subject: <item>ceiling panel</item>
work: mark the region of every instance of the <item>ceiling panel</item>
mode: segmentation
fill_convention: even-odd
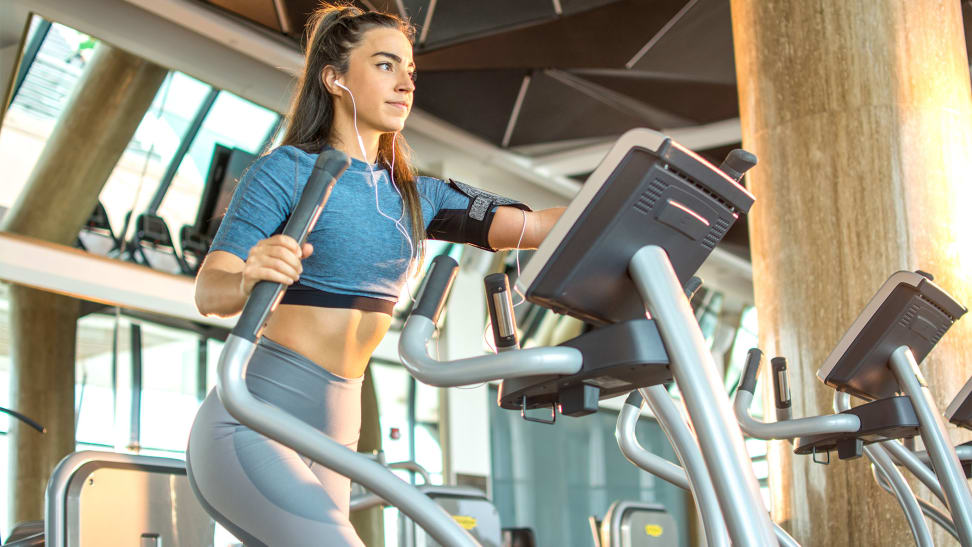
[[[636,70],[674,74],[682,74],[698,79],[735,85],[735,70],[729,0],[700,0],[651,47],[632,68]]]
[[[618,135],[629,129],[642,126],[657,127],[651,120],[599,100],[590,94],[569,86],[542,72],[537,72],[533,76],[509,145],[516,146],[563,140]]]
[[[533,68],[582,68],[601,67],[620,68],[640,50],[645,43],[683,7],[685,0],[622,0],[580,13],[562,17],[540,24],[461,42],[453,45],[422,48],[416,50],[417,61],[423,70],[447,70]]]
[[[527,71],[521,70],[505,71],[466,71],[421,73],[416,83],[415,106],[454,125],[495,143],[501,142],[523,78]]]
[[[699,124],[710,123],[738,116],[738,97],[736,85],[730,84],[710,83],[643,77],[634,72],[623,76],[620,70],[618,76],[583,76],[587,80],[637,100],[647,105],[693,120]]]
[[[411,20],[421,33],[427,20],[429,22],[425,45],[431,47],[507,30],[512,27],[532,24],[552,19],[556,17],[552,0],[491,0],[487,2],[471,2],[467,0],[437,0],[433,3],[428,0],[403,0]],[[430,8],[434,4],[431,19],[427,19]]]
[[[206,0],[211,4],[241,16],[251,21],[278,32],[282,32],[282,27],[277,15],[273,0]]]

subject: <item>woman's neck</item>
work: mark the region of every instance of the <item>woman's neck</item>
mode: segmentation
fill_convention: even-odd
[[[380,132],[359,127],[356,133],[353,122],[350,118],[336,115],[329,139],[333,147],[345,153],[350,157],[372,164],[376,162],[379,145]],[[359,145],[358,136],[359,132],[361,137],[361,145]],[[362,144],[364,149],[364,157],[362,153]]]

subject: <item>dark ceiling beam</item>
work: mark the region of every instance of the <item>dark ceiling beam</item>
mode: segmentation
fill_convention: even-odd
[[[591,68],[587,69],[572,69],[568,72],[579,76],[598,77],[608,77],[621,78],[633,80],[644,80],[669,81],[683,83],[691,83],[724,85],[726,83],[721,79],[713,78],[702,75],[656,71],[634,70],[610,68]]]
[[[528,90],[532,75],[527,73],[524,77],[520,87],[506,128],[504,134],[501,144],[504,148],[508,147],[525,98]]]
[[[285,4],[285,0],[273,0],[273,5],[280,25],[280,29],[286,34],[293,34],[293,24],[284,4]]]
[[[566,69],[573,68],[622,67],[650,36],[654,35],[684,7],[686,0],[624,0],[569,16],[557,17],[540,23],[492,33],[475,39],[461,38],[455,44],[438,45],[416,51],[416,61],[422,71],[532,68],[554,66]]]
[[[283,32],[282,25],[282,21],[275,5],[276,1],[264,0],[207,0],[208,3],[240,16],[252,22],[273,30],[277,32]]]
[[[422,24],[419,39],[419,45],[420,47],[426,43],[427,38],[432,22],[432,18],[436,8],[437,0],[429,0],[429,1],[424,20]]]
[[[405,12],[405,9],[402,0],[358,0],[362,7],[370,11],[374,11],[396,15],[402,17]]]
[[[593,99],[622,112],[628,112],[651,124],[660,127],[675,127],[695,125],[694,121],[656,107],[651,106],[628,96],[619,93],[611,89],[589,81],[564,71],[555,69],[550,69],[543,72],[552,78],[583,93]]]
[[[684,6],[660,29],[656,32],[646,44],[625,64],[625,68],[630,69],[657,43],[661,40],[668,31],[672,28],[697,4],[698,0],[688,0]]]

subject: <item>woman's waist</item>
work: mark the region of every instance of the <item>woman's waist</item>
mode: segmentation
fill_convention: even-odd
[[[293,350],[264,336],[260,342],[247,368],[246,383],[252,395],[286,412],[344,444],[354,442],[357,438],[358,419],[363,378],[343,378],[329,372]]]
[[[271,340],[294,351],[339,377],[356,378],[361,376],[372,354],[389,328],[391,321],[391,316],[383,312],[355,309],[281,304],[273,314],[263,334]]]

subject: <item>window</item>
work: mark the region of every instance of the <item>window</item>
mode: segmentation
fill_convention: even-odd
[[[32,19],[28,38],[26,42],[25,53],[32,51],[31,45],[36,39],[40,43],[33,59],[22,59],[30,64],[13,100],[3,117],[3,126],[0,130],[0,165],[4,165],[4,182],[0,187],[0,207],[11,207],[26,182],[74,88],[89,57],[94,43],[88,36],[62,25],[49,23],[36,16]]]
[[[115,234],[119,236],[125,222],[125,216],[132,210],[138,215],[147,208],[169,164],[174,160],[184,136],[211,89],[208,85],[180,73],[170,73],[158,91],[151,106],[144,116],[129,144],[102,189],[99,199],[105,207]],[[129,231],[134,226],[131,221]]]
[[[178,232],[181,227],[194,221],[216,143],[258,154],[272,138],[281,118],[274,112],[178,72],[169,72],[99,195],[116,236],[120,237],[129,214],[136,216],[150,210],[158,213],[166,222],[175,245],[179,247]],[[82,75],[98,46],[98,41],[73,29],[35,17],[23,59],[26,71],[0,127],[0,162],[5,168],[5,182],[0,188],[0,207],[7,208],[13,205],[27,181],[71,95],[76,91]],[[135,223],[129,220],[126,234],[131,235]]]
[[[228,92],[220,91],[206,116],[199,131],[194,137],[188,151],[180,160],[174,177],[165,192],[158,213],[166,222],[174,238],[183,225],[194,223],[213,153],[216,144],[237,148],[259,156],[272,133],[280,117],[276,113],[242,99]]]

